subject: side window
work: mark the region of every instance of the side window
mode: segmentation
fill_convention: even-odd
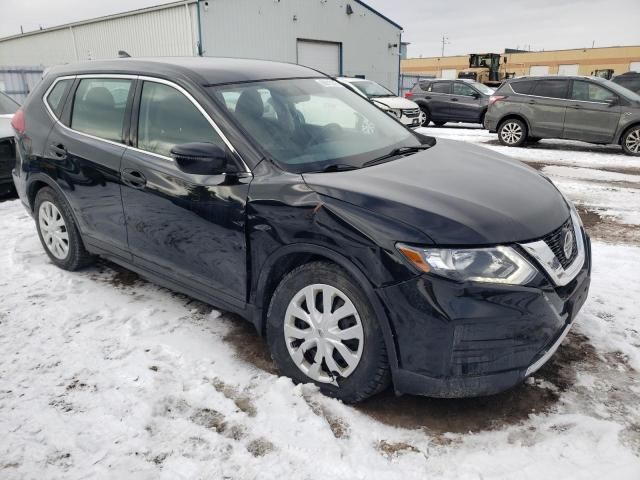
[[[75,94],[71,119],[71,129],[86,133],[105,139],[118,142],[122,141],[126,105],[132,80],[118,79],[109,79],[98,78],[94,79],[84,79],[80,81]]]
[[[170,150],[176,145],[194,142],[203,142],[214,143],[226,149],[224,142],[204,116],[190,100],[173,87],[160,83],[145,81],[143,85],[140,103],[138,126],[138,148],[154,153],[170,157]]]
[[[50,92],[46,99],[47,103],[56,117],[59,117],[63,104],[63,100],[68,87],[73,82],[72,78],[58,81]]]
[[[459,82],[455,82],[453,85],[453,94],[456,95],[468,96],[472,96],[476,93],[475,90],[471,87],[463,83]]]
[[[518,82],[514,82],[510,84],[510,85],[514,92],[521,94],[531,94],[532,90],[536,83],[532,81],[520,81]]]
[[[419,85],[419,89],[420,89],[423,91],[429,91],[430,82],[419,82],[418,87]]]
[[[545,97],[556,98],[566,98],[567,92],[568,80],[541,80],[541,81],[537,81],[533,93],[533,95]]]
[[[446,94],[450,93],[450,88],[451,82],[435,82],[431,84],[431,88],[430,91],[434,93],[442,93]]]
[[[617,97],[614,93],[599,85],[586,81],[574,80],[572,90],[571,99],[577,100],[607,103]]]

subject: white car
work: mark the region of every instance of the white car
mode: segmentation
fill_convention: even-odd
[[[6,95],[0,92],[0,197],[5,195],[13,190],[13,182],[11,172],[15,164],[14,131],[10,123],[14,113],[18,110],[19,104]]]
[[[368,99],[391,115],[395,116],[398,120],[406,126],[412,128],[416,128],[422,125],[425,115],[416,103],[412,101],[398,96],[383,86],[373,81],[369,80],[351,77],[338,77],[336,80],[362,96]]]

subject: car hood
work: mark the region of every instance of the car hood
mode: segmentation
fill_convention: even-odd
[[[540,238],[562,225],[569,216],[569,209],[562,196],[552,183],[528,166],[488,149],[457,141],[438,139],[436,145],[427,150],[379,165],[351,171],[328,173],[311,173],[303,175],[305,182],[318,193],[360,206],[417,228],[439,245],[474,246],[520,242]]]
[[[14,137],[14,131],[10,124],[13,114],[4,114],[0,116],[0,138]]]
[[[400,97],[374,97],[370,99],[374,102],[377,102],[381,103],[392,109],[418,109],[419,107],[416,103],[410,100]]]

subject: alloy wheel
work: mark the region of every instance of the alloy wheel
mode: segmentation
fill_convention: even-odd
[[[635,154],[640,153],[640,129],[635,129],[627,135],[625,140],[625,144],[628,150]]]
[[[38,215],[39,226],[42,237],[47,248],[54,257],[60,260],[64,260],[67,256],[69,252],[69,237],[67,227],[63,217],[57,207],[49,201],[45,201],[40,204]]]
[[[504,125],[501,130],[500,134],[504,142],[511,145],[518,143],[521,139],[523,135],[523,131],[522,127],[518,124],[514,122],[509,122]]]
[[[292,360],[304,374],[315,381],[337,385],[337,378],[346,378],[352,374],[361,360],[364,343],[364,332],[360,317],[352,301],[340,290],[332,286],[324,284],[309,285],[298,292],[290,302],[285,313],[284,330],[285,343]]]

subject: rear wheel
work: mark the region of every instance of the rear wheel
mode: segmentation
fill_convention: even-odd
[[[498,137],[501,144],[513,147],[519,147],[524,145],[527,139],[527,128],[524,122],[518,119],[507,119],[501,123],[498,129]]]
[[[297,268],[285,276],[272,297],[267,318],[267,339],[272,356],[279,370],[285,375],[300,383],[314,382],[323,393],[350,403],[360,401],[384,389],[389,383],[389,370],[387,354],[381,329],[370,302],[355,280],[337,265],[326,262],[314,262]]]
[[[86,251],[69,206],[64,198],[47,186],[37,192],[34,204],[35,219],[39,237],[46,253],[54,264],[63,269],[73,271],[79,269],[92,263],[95,258]]]
[[[640,156],[640,125],[631,128],[623,135],[621,143],[625,154],[633,156]]]

